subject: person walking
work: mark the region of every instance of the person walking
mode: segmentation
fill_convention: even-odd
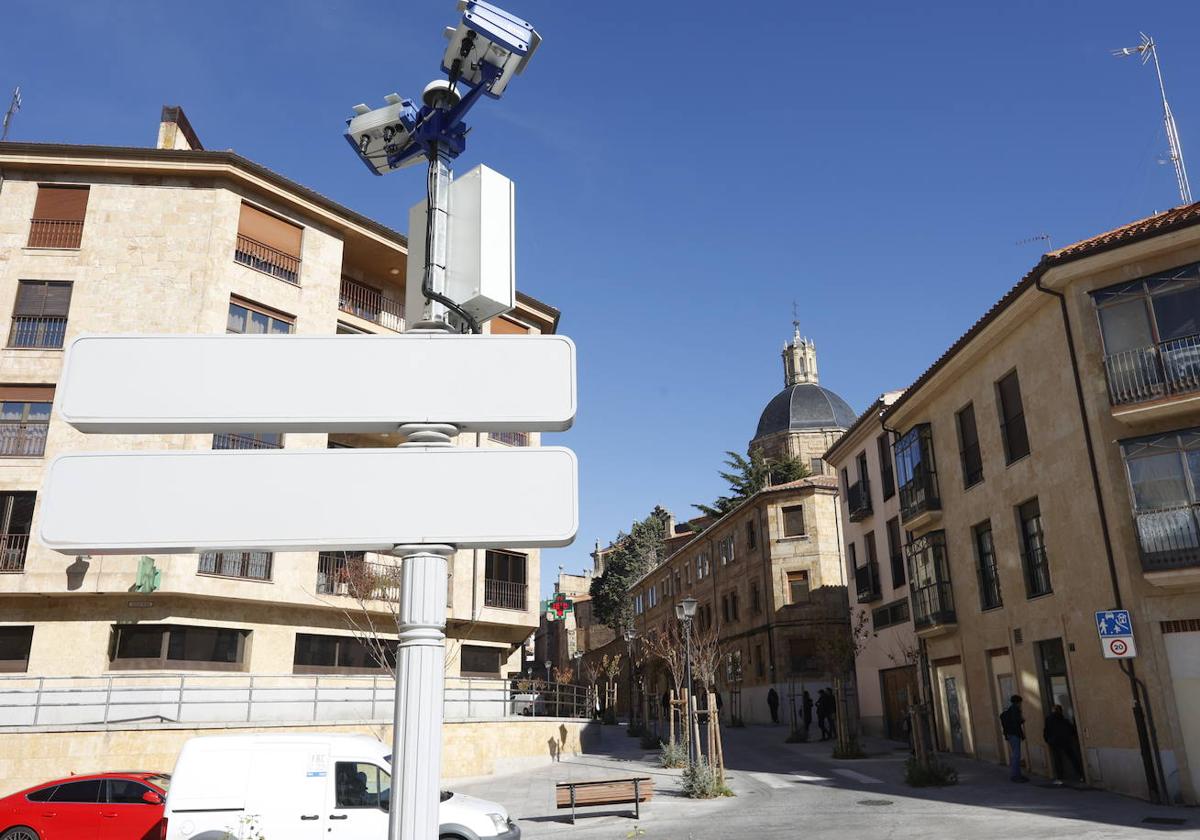
[[[1010,697],[1010,706],[999,716],[1003,733],[1010,747],[1010,780],[1014,782],[1029,782],[1028,778],[1021,773],[1021,757],[1022,743],[1025,739],[1024,720],[1022,709],[1022,698],[1015,694]]]
[[[1053,783],[1060,786],[1064,784],[1064,758],[1070,762],[1079,780],[1083,781],[1084,777],[1081,760],[1078,749],[1078,739],[1076,726],[1065,715],[1062,705],[1055,705],[1044,721],[1043,737],[1050,750],[1054,775]]]
[[[772,686],[769,690],[767,697],[767,703],[769,708],[772,724],[779,724],[779,707],[780,699],[776,689]]]
[[[824,741],[830,739],[830,716],[832,703],[828,689],[823,688],[818,691],[818,697],[816,701],[816,709],[818,725],[821,731],[821,740]]]
[[[814,701],[806,688],[802,693],[802,719],[804,728],[805,740],[807,740],[813,717],[813,713]]]

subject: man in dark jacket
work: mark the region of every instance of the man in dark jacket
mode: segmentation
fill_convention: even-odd
[[[1022,698],[1015,694],[1010,697],[1010,706],[999,716],[1004,736],[1010,746],[1010,780],[1014,782],[1027,782],[1028,778],[1021,773],[1021,749],[1022,743],[1025,739],[1024,722],[1022,711]]]
[[[802,717],[806,741],[812,723],[813,715],[814,702],[809,692],[805,689],[802,693]]]
[[[1083,781],[1084,776],[1078,749],[1077,729],[1065,715],[1062,705],[1055,705],[1050,715],[1046,717],[1043,732],[1044,739],[1050,749],[1055,778],[1054,784],[1063,785],[1064,768],[1063,764],[1064,758],[1070,762],[1078,778]]]
[[[778,717],[780,699],[776,689],[772,686],[769,690],[767,697],[767,702],[773,724],[779,724],[779,715]]]
[[[821,733],[821,740],[828,740],[832,735],[832,724],[833,702],[830,690],[823,688],[819,690],[816,705],[817,720]]]

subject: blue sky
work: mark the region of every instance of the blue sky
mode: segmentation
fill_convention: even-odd
[[[791,301],[799,301],[802,331],[817,342],[822,380],[860,412],[881,391],[907,385],[1038,259],[1040,243],[1014,243],[1047,232],[1058,247],[1177,203],[1152,69],[1108,55],[1111,48],[1137,44],[1139,29],[1156,35],[1183,144],[1200,179],[1200,4],[1099,2],[747,3],[507,0],[542,32],[544,45],[502,100],[477,106],[461,172],[483,161],[517,181],[519,288],[563,309],[562,329],[579,347],[579,416],[574,430],[551,438],[578,451],[581,464],[581,528],[575,546],[543,553],[543,581],[559,566],[583,568],[594,539],[606,540],[658,503],[684,514],[724,490],[716,473],[726,449],[744,449],[763,406],[783,384],[778,350],[791,331]],[[396,2],[7,2],[0,88],[21,84],[25,102],[10,139],[151,146],[161,104],[182,104],[207,148],[230,148],[401,230],[423,187],[419,167],[378,179],[367,174],[340,137],[350,106],[395,91],[414,98],[437,73],[444,27],[456,18],[452,0]]]

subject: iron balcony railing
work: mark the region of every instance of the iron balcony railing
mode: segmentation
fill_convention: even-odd
[[[213,450],[272,449],[282,449],[282,443],[273,441],[267,441],[253,435],[237,433],[218,433],[213,436]]]
[[[941,509],[941,505],[935,471],[922,467],[915,471],[911,479],[899,487],[901,520],[906,522],[927,511]]]
[[[855,568],[855,580],[858,603],[868,603],[882,598],[878,561],[870,561],[866,565]]]
[[[921,586],[911,587],[912,615],[914,626],[919,629],[939,625],[956,623],[956,617],[951,586],[948,581],[937,581]]]
[[[872,512],[872,506],[869,481],[865,477],[848,488],[847,500],[850,520],[856,522],[870,516]]]
[[[73,220],[39,219],[35,218],[31,220],[30,232],[27,247],[34,248],[61,249],[79,249],[81,242],[84,220]]]
[[[1136,512],[1135,516],[1144,571],[1162,571],[1200,565],[1200,504],[1186,504]]]
[[[487,435],[490,440],[512,446],[526,447],[530,445],[530,435],[526,432],[517,432],[510,431],[506,432],[491,432]]]
[[[1050,593],[1052,591],[1047,554],[1044,546],[1028,546],[1022,556],[1028,597],[1033,597]]]
[[[0,457],[41,457],[44,453],[48,427],[46,422],[35,423],[16,421],[0,421]]]
[[[485,578],[484,583],[484,606],[523,611],[527,609],[527,583]]]
[[[239,233],[236,238],[235,253],[235,261],[254,269],[294,284],[299,284],[298,274],[300,266],[300,259],[245,236]]]
[[[269,552],[255,551],[225,551],[223,552],[205,552],[200,554],[198,569],[198,574],[252,580],[269,581],[272,577],[273,554]]]
[[[401,595],[399,568],[395,566],[368,561],[360,554],[344,552],[321,552],[318,556],[318,565],[316,587],[317,594],[347,596],[362,601],[374,600],[399,602]]]
[[[25,562],[29,539],[29,534],[1,534],[0,539],[0,573],[22,573],[25,569]]]
[[[67,322],[67,317],[19,316],[13,316],[8,345],[12,348],[42,348],[57,349],[63,346]]]
[[[1105,367],[1111,405],[1121,405],[1142,402],[1174,395],[1200,391],[1200,333],[1106,356]]]
[[[339,306],[340,310],[396,331],[403,331],[405,327],[404,320],[404,307],[402,303],[385,297],[378,291],[347,278],[342,278],[339,296]]]

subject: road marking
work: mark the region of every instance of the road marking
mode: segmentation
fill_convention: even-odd
[[[815,775],[809,773],[805,771],[791,771],[790,776],[793,780],[803,782],[830,783],[832,780],[827,777]]]
[[[833,772],[852,780],[866,784],[883,784],[883,781],[849,769],[834,769]]]
[[[785,773],[776,773],[754,772],[747,774],[774,789],[787,789],[798,783],[810,783],[827,784],[833,782],[829,778],[798,770]]]
[[[747,774],[774,789],[784,789],[793,784],[779,774],[757,772]]]

